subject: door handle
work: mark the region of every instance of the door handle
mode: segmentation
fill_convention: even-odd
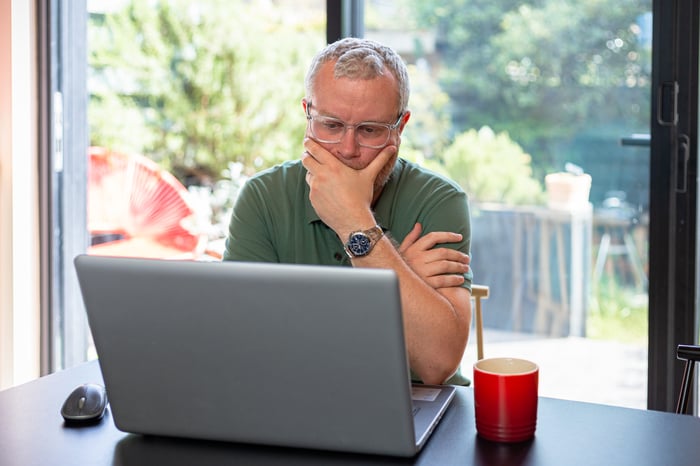
[[[677,81],[667,81],[660,84],[657,100],[657,121],[660,126],[675,126],[678,121],[678,100],[679,86]],[[664,111],[665,107],[665,102],[669,102],[669,99],[671,104],[670,114]],[[665,118],[665,115],[669,115],[670,118]]]
[[[690,140],[688,136],[684,134],[680,134],[678,137],[678,144],[676,152],[676,178],[675,189],[676,193],[685,193],[687,190],[687,167],[689,159],[690,145]]]
[[[631,134],[633,135],[623,137],[619,140],[622,146],[632,146],[649,147],[651,141],[650,134]]]

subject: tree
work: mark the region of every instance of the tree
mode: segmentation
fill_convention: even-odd
[[[450,120],[448,111],[449,101],[449,96],[443,92],[429,74],[428,70],[420,65],[408,65],[411,87],[411,93],[409,103],[411,114],[409,122],[402,134],[401,153],[403,157],[437,169],[437,165],[441,163],[441,155],[445,148],[450,142],[449,138]]]
[[[294,17],[279,9],[266,9],[260,3],[237,0],[207,0],[198,2],[171,0],[154,3],[134,1],[115,13],[91,17],[89,32],[92,77],[89,113],[91,144],[108,146],[113,149],[143,153],[174,172],[185,168],[204,167],[217,178],[233,162],[242,163],[247,174],[300,154],[306,122],[299,103],[304,95],[303,80],[306,69],[313,55],[323,44],[323,17],[312,23],[289,21]]]
[[[443,65],[440,81],[451,99],[454,133],[487,125],[498,131],[505,131],[533,155],[535,164],[544,170],[553,164],[562,143],[588,126],[647,127],[650,78],[650,44],[645,39],[641,20],[650,9],[650,0],[622,0],[613,3],[603,0],[535,0],[528,2],[513,0],[494,2],[487,0],[447,0],[437,5],[429,0],[412,0],[416,21],[423,26],[437,28],[439,40],[438,47]]]

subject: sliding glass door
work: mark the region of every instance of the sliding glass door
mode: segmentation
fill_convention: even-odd
[[[611,8],[609,2],[548,1],[540,2],[428,2],[409,0],[390,2],[366,1],[364,35],[398,48],[410,66],[413,81],[412,118],[403,136],[402,154],[444,172],[461,184],[470,196],[472,212],[472,265],[476,282],[491,286],[491,296],[485,303],[486,355],[506,355],[532,358],[542,366],[541,385],[543,395],[643,408],[647,406],[647,332],[649,276],[649,132],[651,88],[652,1],[622,1]],[[468,351],[464,360],[467,372],[476,354]]]
[[[357,0],[288,2],[294,9],[286,10],[283,2],[267,13],[268,28],[227,52],[225,41],[206,39],[209,47],[197,48],[210,2],[157,1],[158,9],[144,9],[140,2],[114,2],[108,10],[93,2],[44,1],[50,83],[42,96],[45,136],[42,154],[46,170],[44,284],[45,372],[68,367],[88,357],[89,339],[71,266],[74,254],[124,238],[123,233],[90,231],[87,207],[90,146],[147,157],[175,176],[202,211],[195,219],[223,219],[237,186],[250,174],[277,160],[264,154],[288,156],[296,140],[274,136],[299,132],[294,109],[304,90],[296,78],[325,39],[354,34],[380,40],[398,49],[411,67],[413,115],[402,145],[402,155],[455,178],[470,193],[473,212],[473,265],[476,281],[493,287],[486,303],[486,355],[506,354],[528,356],[542,363],[544,395],[670,410],[680,370],[671,353],[678,342],[697,341],[696,284],[697,2],[690,0],[559,1],[399,1]],[[234,24],[233,16],[255,26],[262,2],[230,2],[222,23]],[[215,220],[202,229],[208,250],[215,254],[222,234]],[[232,84],[215,64],[244,66]],[[159,55],[163,47],[143,47],[147,39],[177,46],[173,54]],[[183,11],[187,25],[151,29],[149,21],[172,24]],[[221,85],[207,89],[198,79],[208,76]],[[265,86],[261,79],[272,76],[284,87]],[[265,55],[244,52],[266,42]],[[234,96],[234,105],[217,105],[223,95]],[[227,30],[212,23],[204,32],[211,34]],[[216,116],[221,124],[202,131]],[[467,352],[464,364],[470,366],[474,354]],[[188,109],[179,120],[176,109]]]

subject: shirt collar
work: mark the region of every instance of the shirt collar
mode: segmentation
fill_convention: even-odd
[[[302,181],[304,184],[304,199],[305,217],[307,224],[321,221],[318,215],[312,205],[309,199],[310,189],[304,178]],[[304,175],[306,174],[305,168],[303,171]]]

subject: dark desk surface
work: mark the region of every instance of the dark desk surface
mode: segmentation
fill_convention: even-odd
[[[673,414],[545,398],[540,399],[538,429],[534,440],[520,444],[508,445],[496,444],[480,439],[475,433],[472,389],[460,387],[456,398],[425,448],[418,456],[409,460],[234,444],[147,437],[126,434],[117,430],[108,412],[99,424],[87,427],[66,427],[59,411],[66,395],[81,382],[102,382],[98,364],[92,362],[0,392],[0,465],[142,465],[215,465],[234,464],[295,465],[367,464],[476,465],[653,465],[663,466],[700,464],[700,418]]]

